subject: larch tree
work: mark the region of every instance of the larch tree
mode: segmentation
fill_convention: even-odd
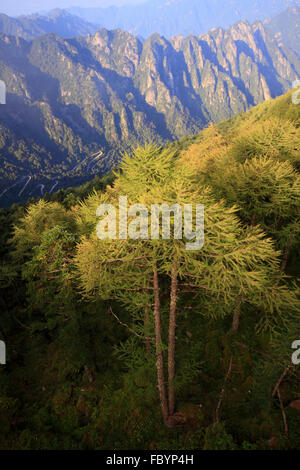
[[[163,419],[166,426],[174,426],[180,418],[176,413],[176,341],[178,306],[179,297],[186,290],[191,292],[188,302],[198,301],[198,310],[200,314],[207,296],[210,302],[209,314],[213,315],[214,302],[219,301],[228,310],[241,298],[245,297],[251,303],[280,308],[281,300],[272,292],[280,290],[283,295],[282,300],[294,304],[295,299],[279,276],[274,289],[274,281],[279,263],[279,256],[272,241],[266,238],[262,230],[256,227],[244,227],[237,217],[237,207],[227,207],[223,201],[217,201],[209,188],[199,184],[189,169],[178,163],[174,152],[149,145],[136,149],[132,156],[126,154],[113,189],[109,187],[105,194],[94,194],[83,204],[78,214],[78,223],[83,237],[77,251],[76,262],[82,293],[90,298],[115,299],[133,314],[133,319],[139,318],[136,312],[151,308],[154,328],[151,335],[145,335],[145,322],[134,323],[129,329],[144,342],[147,338],[155,344],[157,382]],[[176,207],[203,205],[205,214],[205,241],[195,249],[186,249],[191,242],[191,230],[179,237],[176,215]],[[154,205],[167,204],[171,210],[170,237],[164,238],[162,227],[150,222],[149,215]],[[129,207],[127,224],[130,237],[124,231],[124,227],[115,223],[120,214],[120,197],[125,197]],[[194,230],[202,220],[196,210],[183,214],[183,224],[189,220]],[[96,232],[98,220],[95,213],[102,216],[99,224],[109,232],[106,239],[99,239]],[[155,238],[150,238],[150,227],[156,230]],[[167,323],[168,338],[164,340],[163,331]],[[107,208],[99,213],[97,209],[100,205]],[[162,315],[168,307],[168,316]]]
[[[300,229],[300,178],[299,174],[288,161],[281,162],[269,157],[261,156],[247,160],[243,163],[234,163],[230,166],[223,166],[215,180],[215,190],[231,204],[238,204],[241,219],[251,225],[259,225],[267,235],[271,236],[277,243],[277,248],[283,252],[282,264],[281,268],[284,273],[287,264],[289,253],[293,250],[299,249]]]

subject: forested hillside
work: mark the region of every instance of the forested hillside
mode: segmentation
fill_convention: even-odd
[[[102,175],[118,163],[122,151],[138,143],[153,141],[159,144],[199,132],[210,122],[216,123],[266,100],[288,91],[300,75],[300,59],[296,53],[274,39],[260,21],[252,25],[242,20],[228,30],[215,29],[202,36],[174,37],[168,40],[156,33],[142,43],[136,36],[119,30],[109,31],[102,29],[96,34],[67,39],[51,34],[39,37],[30,42],[7,35],[0,35],[0,78],[7,84],[7,104],[0,107],[0,202],[1,206],[66,187],[91,178],[95,174]]]
[[[38,201],[31,201],[26,206],[14,205],[10,211],[1,210],[0,337],[7,345],[7,366],[0,366],[0,448],[5,449],[230,449],[298,449],[300,441],[300,368],[292,362],[293,342],[300,339],[299,259],[300,159],[300,106],[293,104],[291,92],[222,123],[208,126],[199,133],[161,147],[154,144],[135,147],[123,159],[118,171],[76,189],[61,190]],[[147,208],[154,203],[205,204],[205,242],[202,250],[186,251],[185,239],[155,240],[100,240],[96,234],[96,208],[103,203],[116,205],[120,195],[126,195],[130,204],[143,203]]]

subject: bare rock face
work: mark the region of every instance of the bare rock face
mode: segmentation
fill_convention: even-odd
[[[281,47],[260,22],[251,25],[245,20],[227,30],[216,28],[201,36],[175,37],[169,40],[155,33],[144,42],[134,35],[120,30],[109,31],[103,28],[95,33],[67,39],[51,34],[38,37],[31,41],[0,34],[0,79],[6,84],[7,104],[0,108],[0,145],[3,161],[0,170],[0,190],[5,180],[25,178],[29,175],[52,179],[56,175],[67,179],[76,167],[80,169],[80,176],[90,177],[89,170],[100,175],[112,169],[125,149],[139,142],[152,141],[163,143],[197,133],[211,122],[220,122],[266,100],[280,95],[291,89],[293,81],[300,77],[300,59],[294,52]],[[93,164],[88,158],[100,149],[104,155]]]

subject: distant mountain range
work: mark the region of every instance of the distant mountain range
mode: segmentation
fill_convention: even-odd
[[[107,8],[82,8],[78,7],[68,9],[69,12],[91,22],[96,22],[108,29],[120,28],[142,37],[146,38],[155,32],[167,38],[177,35],[185,36],[202,34],[215,27],[227,28],[240,20],[247,20],[252,23],[257,20],[263,20],[275,16],[287,8],[293,6],[300,5],[300,0],[183,0],[145,0],[145,3],[133,6],[114,6]]]
[[[40,15],[36,14],[28,16],[21,16],[17,18],[12,18],[4,14],[0,14],[0,32],[7,35],[17,36],[29,40],[44,34],[53,33],[57,34],[64,38],[95,33],[96,31],[100,29],[100,25],[94,24],[71,14],[66,11],[57,9],[52,11],[47,15]]]
[[[87,3],[90,7],[95,6],[105,8],[114,5],[120,6],[126,4],[136,4],[145,2],[145,0],[73,0],[43,0],[42,2],[39,0],[2,0],[1,3],[0,11],[10,16],[16,17],[22,15],[30,15],[34,13],[46,14],[50,10],[59,6],[59,8],[64,9],[75,5],[83,5],[87,6]]]
[[[89,178],[96,173],[103,174],[115,165],[123,150],[133,144],[147,140],[163,142],[198,132],[210,122],[218,122],[290,89],[294,80],[300,78],[300,59],[296,53],[274,38],[261,22],[249,23],[243,20],[227,30],[221,28],[215,29],[204,35],[187,37],[175,36],[170,41],[155,33],[143,43],[134,35],[120,30],[110,31],[102,29],[96,33],[66,40],[54,34],[45,35],[28,42],[20,38],[0,34],[0,77],[7,85],[7,104],[0,106],[0,204],[57,189]]]
[[[282,12],[276,17],[271,19],[265,20],[264,24],[266,28],[276,39],[279,45],[284,44],[290,48],[294,51],[300,56],[300,6],[295,6],[297,7],[292,7]]]
[[[266,20],[270,21],[270,29],[273,34],[280,32],[285,36],[285,41],[296,42],[296,38],[293,38],[293,30],[299,26],[293,7],[300,7],[300,0],[229,0],[225,2],[221,0],[146,0],[138,5],[114,6],[106,8],[86,8],[74,7],[67,10],[57,9],[43,15],[37,14],[13,18],[0,13],[0,33],[17,36],[29,40],[43,34],[54,33],[66,38],[95,33],[101,27],[111,30],[119,28],[132,33],[142,39],[156,33],[168,38],[178,34],[183,36],[204,34],[209,30],[216,27],[227,28],[241,20],[246,20],[252,23],[258,20]],[[277,15],[276,20],[268,20]]]

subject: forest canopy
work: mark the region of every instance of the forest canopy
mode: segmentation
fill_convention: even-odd
[[[299,447],[300,368],[292,362],[293,342],[300,339],[299,258],[300,158],[300,107],[291,104],[291,93],[215,126],[211,125],[198,134],[163,147],[150,143],[134,148],[124,155],[119,168],[112,174],[76,189],[62,190],[51,196],[1,211],[1,250],[0,281],[1,298],[0,337],[7,344],[7,366],[0,368],[0,421],[2,429],[0,445],[3,449],[248,449],[295,449]],[[99,239],[96,232],[97,220],[96,211],[100,204],[116,204],[125,194],[130,204],[142,204],[149,209],[152,204],[203,204],[205,209],[205,241],[202,250],[187,251],[184,239]]]

